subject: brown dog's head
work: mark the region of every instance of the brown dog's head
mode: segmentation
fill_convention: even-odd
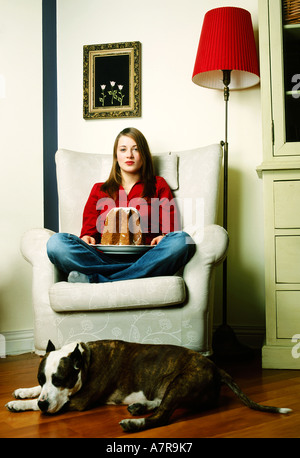
[[[59,350],[55,350],[55,348],[51,341],[49,341],[45,355],[40,364],[38,371],[38,381],[42,388],[41,393],[38,399],[38,406],[43,413],[56,413],[68,402],[70,397],[77,392],[81,388],[82,384],[81,370],[83,366],[83,348],[80,343],[74,342],[63,347]]]

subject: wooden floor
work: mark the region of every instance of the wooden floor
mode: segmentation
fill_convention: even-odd
[[[292,370],[262,370],[260,366],[260,356],[249,362],[222,364],[222,367],[229,371],[247,394],[254,400],[264,404],[292,408],[294,413],[286,415],[263,413],[251,410],[244,406],[240,402],[227,387],[223,387],[219,407],[212,410],[197,414],[179,410],[173,415],[171,424],[167,426],[129,435],[123,432],[118,423],[121,419],[131,417],[124,406],[102,406],[86,412],[69,412],[54,416],[45,416],[37,412],[12,413],[6,410],[5,404],[12,399],[11,394],[15,388],[36,386],[36,375],[40,358],[34,354],[18,355],[0,359],[0,438],[144,438],[300,438],[300,372]]]

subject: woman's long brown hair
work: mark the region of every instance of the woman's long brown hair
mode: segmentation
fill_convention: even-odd
[[[144,185],[143,195],[140,197],[149,198],[155,196],[155,187],[156,181],[154,173],[154,168],[151,153],[146,139],[142,133],[136,128],[126,128],[118,134],[115,140],[113,152],[113,162],[111,171],[108,180],[102,185],[101,190],[105,192],[115,200],[116,196],[122,181],[121,171],[117,159],[117,149],[119,140],[121,136],[129,136],[135,141],[142,160],[142,166],[140,172],[141,180]]]

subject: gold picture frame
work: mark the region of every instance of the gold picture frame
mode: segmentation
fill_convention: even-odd
[[[123,43],[117,43],[93,45],[85,45],[83,48],[83,115],[84,119],[116,118],[123,117],[141,117],[141,42],[125,42]]]

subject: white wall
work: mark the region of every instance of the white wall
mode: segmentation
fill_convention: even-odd
[[[256,37],[258,26],[258,6],[256,0],[151,0],[117,0],[108,4],[101,0],[58,0],[58,67],[59,103],[59,147],[87,152],[104,153],[111,152],[114,139],[118,132],[126,126],[135,126],[145,134],[153,152],[186,149],[217,142],[224,138],[224,104],[222,92],[201,88],[192,83],[191,79],[204,15],[208,9],[221,6],[236,6],[245,8],[251,13]],[[258,179],[255,169],[262,160],[260,90],[258,86],[252,89],[231,93],[229,111],[229,150],[230,156],[229,187],[229,230],[231,242],[228,261],[229,321],[231,325],[260,327],[264,324],[264,283],[262,182]],[[142,44],[142,117],[110,120],[84,120],[82,116],[82,45],[118,42],[139,40]],[[215,322],[220,322],[220,285],[217,285]],[[217,283],[221,280],[219,272]]]
[[[41,86],[42,82],[41,63],[41,28],[42,24],[41,7],[41,0],[0,0],[0,86],[0,136],[1,167],[0,172],[0,206],[1,210],[0,231],[0,333],[22,330],[33,329],[33,321],[31,299],[31,267],[21,256],[19,247],[22,234],[28,229],[36,226],[43,227],[43,206],[42,163],[43,159],[42,146],[42,117]]]

